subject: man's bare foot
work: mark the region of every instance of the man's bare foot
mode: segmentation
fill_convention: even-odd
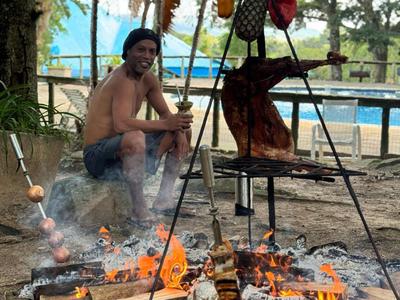
[[[154,219],[148,219],[144,220],[132,218],[133,217],[128,217],[127,219],[127,223],[130,225],[146,230],[151,228],[156,225],[156,223]]]
[[[148,220],[155,220],[155,216],[154,215],[147,207],[143,208],[138,207],[138,208],[132,210],[132,219],[145,221]]]

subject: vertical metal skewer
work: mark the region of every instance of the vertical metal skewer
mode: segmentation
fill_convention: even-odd
[[[34,186],[32,182],[23,160],[24,156],[19,144],[16,134],[12,133],[14,134],[10,134],[10,138],[11,142],[13,148],[17,159],[20,165],[23,172],[23,174],[27,180],[30,187]],[[48,218],[47,217],[41,204],[42,203],[37,203],[37,204],[44,219]]]
[[[201,166],[203,178],[204,185],[208,188],[209,197],[210,201],[210,214],[213,217],[212,226],[216,246],[217,245],[222,245],[222,236],[220,228],[220,224],[217,218],[218,213],[218,207],[215,206],[214,191],[213,189],[215,184],[214,177],[212,161],[209,146],[205,145],[201,145],[199,149]]]
[[[228,240],[222,238],[222,236],[220,224],[217,218],[218,213],[218,207],[215,206],[214,191],[213,192],[214,184],[214,178],[212,160],[209,146],[203,144],[199,149],[202,173],[204,184],[208,189],[210,201],[210,214],[213,217],[212,226],[215,242],[209,253],[214,265],[214,269],[213,278],[219,299],[224,300],[240,300],[241,298],[240,291],[238,286],[236,273],[234,263],[233,252],[232,247]]]

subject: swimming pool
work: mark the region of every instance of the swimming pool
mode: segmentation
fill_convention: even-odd
[[[313,88],[313,94],[326,94],[346,96],[366,96],[393,99],[400,98],[400,91],[396,90],[360,89],[350,89],[330,87],[324,88]],[[377,107],[369,107],[359,106],[357,122],[360,124],[381,125],[382,109]],[[310,120],[314,121],[319,119],[312,104],[301,103],[299,115],[300,120]],[[292,110],[292,103],[281,101],[274,101],[275,104],[279,112],[283,118],[291,118]],[[201,109],[206,109],[210,96],[190,96],[190,101],[194,102],[194,107]],[[301,94],[308,94],[306,89],[301,87],[275,87],[270,90],[277,92],[289,92]],[[400,109],[396,108],[390,110],[390,126],[400,126]],[[174,101],[178,101],[177,95],[171,95],[171,97]],[[322,110],[322,105],[318,105],[319,109]]]

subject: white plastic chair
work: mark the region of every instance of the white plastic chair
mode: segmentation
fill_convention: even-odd
[[[346,100],[331,100],[323,99],[323,110],[322,114],[332,140],[335,146],[351,146],[352,148],[351,156],[352,160],[361,159],[361,134],[360,127],[357,123],[357,115],[358,99]],[[329,145],[322,127],[319,123],[312,126],[311,157],[314,161],[316,157],[316,144],[318,147],[319,160],[323,160],[323,145]]]

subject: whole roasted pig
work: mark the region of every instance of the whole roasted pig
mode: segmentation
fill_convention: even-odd
[[[224,115],[229,128],[233,135],[237,145],[239,156],[265,157],[265,158],[289,161],[298,159],[293,153],[294,149],[292,135],[290,130],[284,123],[267,91],[286,77],[299,76],[299,70],[294,60],[289,57],[284,57],[276,59],[249,57],[239,69],[233,69],[226,74],[222,91],[221,99]],[[320,66],[346,63],[347,57],[334,52],[329,52],[326,60],[304,60],[300,62],[301,67],[303,72],[313,69]],[[248,121],[250,122],[251,130],[251,153],[248,152]],[[248,101],[250,101],[250,106],[251,118],[248,117]]]

